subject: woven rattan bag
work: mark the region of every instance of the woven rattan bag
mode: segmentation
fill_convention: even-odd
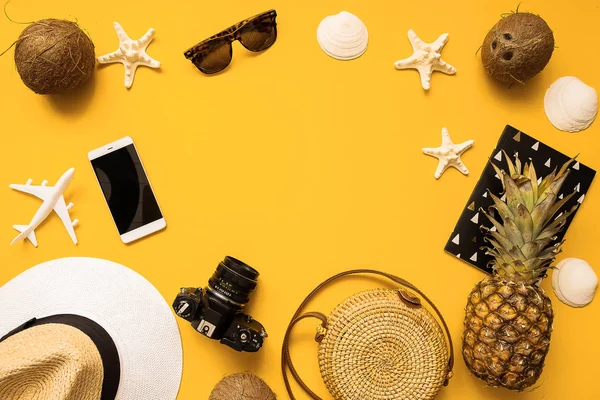
[[[448,327],[436,306],[416,287],[397,276],[373,270],[352,270],[335,275],[321,284],[310,293],[295,313],[286,332],[282,352],[282,372],[290,399],[295,400],[287,373],[288,369],[295,380],[312,399],[321,400],[301,379],[292,363],[289,349],[290,331],[298,322],[306,318],[318,318],[323,323],[317,328],[318,358],[321,375],[328,390],[335,400],[418,400],[433,399],[452,376],[453,360],[453,347]],[[306,305],[315,293],[334,280],[347,275],[364,273],[384,276],[401,285],[401,289],[377,289],[360,292],[346,299],[333,310],[329,317],[317,312],[302,313]],[[439,319],[436,319],[421,303],[420,297],[426,301]]]

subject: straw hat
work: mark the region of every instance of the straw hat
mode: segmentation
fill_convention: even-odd
[[[104,374],[102,359],[93,341],[85,334],[76,328],[61,324],[50,324],[33,327],[17,334],[0,343],[0,352],[2,360],[0,364],[0,398],[6,400],[29,398],[76,400],[95,400],[100,398]]]
[[[66,258],[43,263],[24,272],[0,288],[0,399],[5,400],[100,400],[173,400],[177,397],[182,373],[182,354],[181,341],[177,325],[171,310],[158,291],[144,278],[130,269],[108,261],[89,258]]]

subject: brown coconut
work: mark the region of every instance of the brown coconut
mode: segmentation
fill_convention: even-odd
[[[276,400],[276,396],[265,382],[254,374],[246,373],[240,373],[225,377],[214,388],[210,395],[209,400]]]
[[[554,36],[548,25],[540,16],[530,13],[519,12],[504,17],[491,29],[485,38],[482,47],[482,62],[487,73],[496,79],[506,83],[523,82],[533,77],[543,70],[551,58],[554,48]]]
[[[94,44],[81,28],[75,23],[67,20],[45,19],[33,23],[24,29],[16,43],[15,54],[15,61],[17,69],[24,84],[36,93],[41,94],[57,94],[66,92],[80,86],[90,78],[94,70],[95,62]]]

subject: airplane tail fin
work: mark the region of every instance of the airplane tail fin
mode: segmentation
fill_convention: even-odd
[[[38,246],[36,236],[34,230],[29,231],[28,233],[29,227],[30,226],[24,225],[15,225],[12,227],[21,233],[10,243],[11,245],[16,242],[20,240],[24,240],[25,238],[29,239],[32,244],[36,247]]]

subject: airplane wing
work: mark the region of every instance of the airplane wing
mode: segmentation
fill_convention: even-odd
[[[41,200],[45,200],[51,193],[53,188],[49,186],[41,186],[25,184],[26,185],[20,184],[12,184],[8,186],[15,190],[33,195],[41,199]]]
[[[55,205],[54,210],[59,217],[62,221],[66,229],[74,244],[77,244],[77,239],[73,228],[78,222],[76,219],[72,221],[66,204],[63,196],[60,196]]]

